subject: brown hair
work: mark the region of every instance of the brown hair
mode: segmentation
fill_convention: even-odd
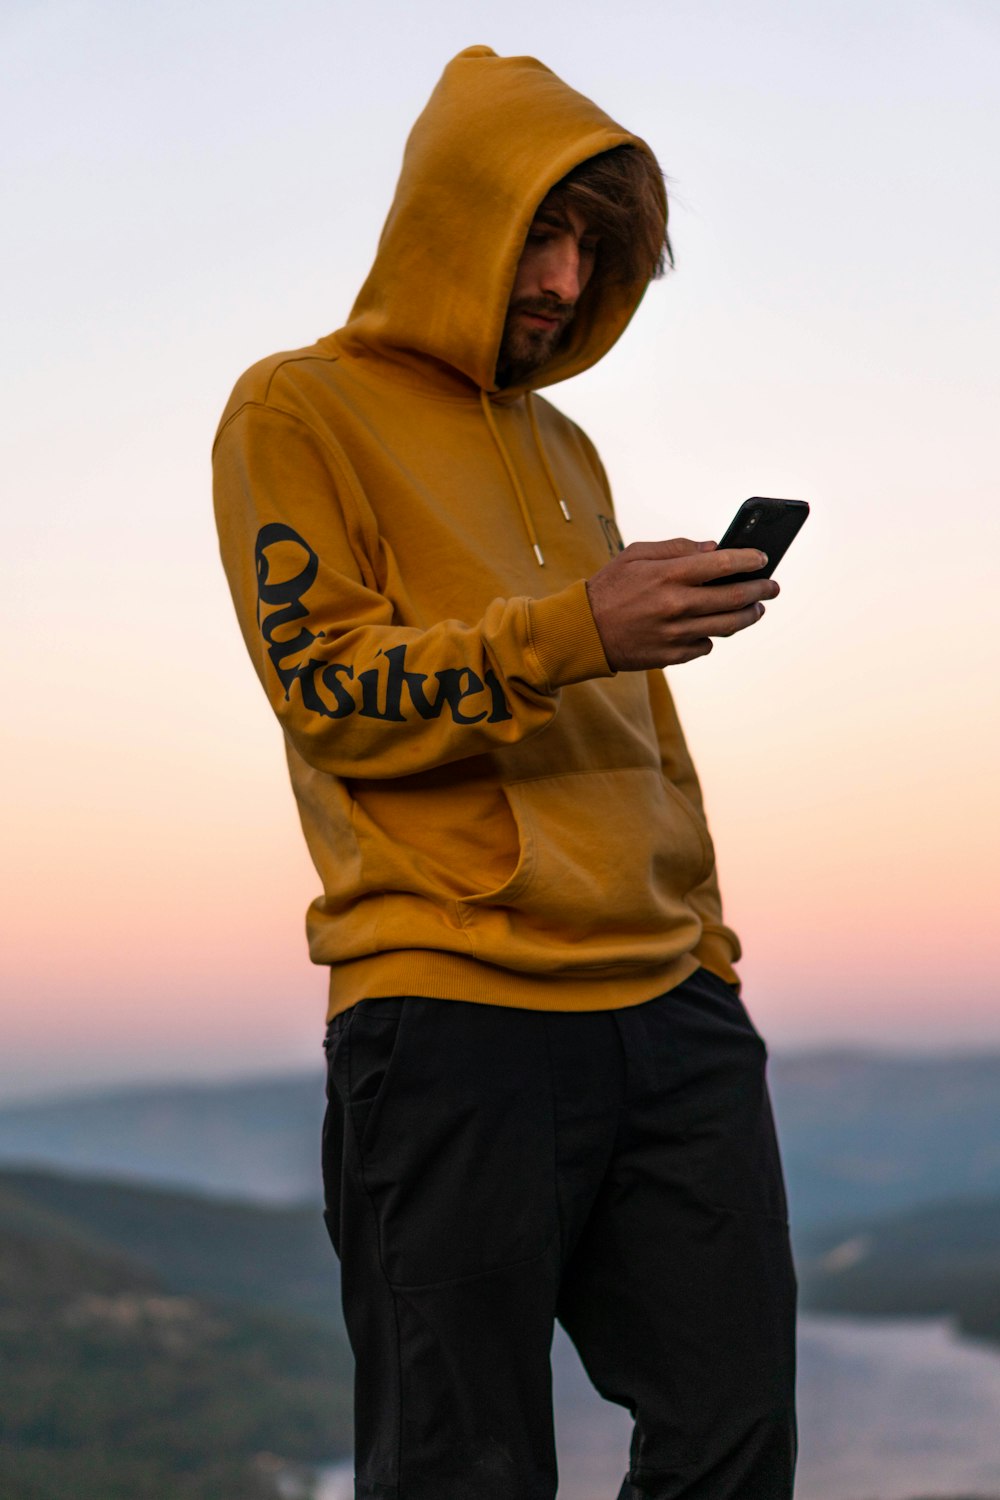
[[[547,197],[547,203],[569,205],[576,209],[599,237],[596,272],[602,279],[620,282],[658,278],[675,263],[667,231],[667,205],[663,178],[655,159],[645,151],[629,146],[620,146],[587,159],[557,182]]]

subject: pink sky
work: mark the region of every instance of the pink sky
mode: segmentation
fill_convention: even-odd
[[[841,1041],[903,1046],[1000,1046],[995,950],[1000,744],[1000,532],[995,437],[1000,148],[994,103],[1000,28],[984,5],[807,8],[718,6],[510,6],[472,36],[465,6],[441,0],[393,26],[306,0],[252,18],[223,0],[202,12],[25,6],[1,24],[13,82],[5,100],[20,232],[3,247],[5,282],[19,291],[4,349],[6,540],[14,562],[0,656],[9,719],[3,864],[5,1037],[0,1096],[121,1079],[260,1070],[316,1060],[325,986],[304,955],[303,911],[316,890],[286,783],[280,741],[239,640],[217,558],[210,513],[208,452],[216,419],[239,369],[272,349],[307,342],[340,321],[368,265],[409,125],[448,56],[472,41],[536,53],[654,143],[671,178],[679,271],[651,292],[621,344],[597,369],[554,394],[595,438],[610,472],[625,538],[719,534],[740,500],[753,493],[807,497],[814,514],[779,575],[784,591],[758,629],[675,676],[675,690],[706,789],[729,912],[744,938],[748,1004],[774,1047]],[[631,10],[647,41],[637,50],[620,29]]]

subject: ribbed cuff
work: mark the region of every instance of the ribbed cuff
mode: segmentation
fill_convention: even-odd
[[[527,602],[530,640],[543,677],[543,689],[550,692],[577,682],[615,675],[607,661],[590,605],[585,582],[581,580],[552,596]]]

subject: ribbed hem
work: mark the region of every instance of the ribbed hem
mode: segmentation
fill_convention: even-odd
[[[664,967],[631,975],[620,974],[596,976],[563,971],[553,976],[518,973],[458,955],[435,950],[395,950],[331,967],[327,1020],[361,1000],[404,995],[416,995],[533,1010],[588,1011],[623,1008],[643,1003],[677,986],[700,966],[694,954],[685,954]]]
[[[733,956],[731,944],[723,933],[704,928],[693,955],[699,964],[729,984],[739,987],[741,982],[732,962]]]
[[[590,605],[585,582],[581,580],[556,594],[528,602],[530,640],[543,674],[543,689],[550,692],[577,682],[615,675],[607,661]]]

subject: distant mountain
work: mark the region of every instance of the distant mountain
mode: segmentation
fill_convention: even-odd
[[[1000,1198],[947,1201],[880,1218],[845,1220],[838,1226],[813,1231],[799,1239],[798,1269],[803,1305],[809,1310],[879,1316],[948,1316],[954,1318],[962,1334],[1000,1344]]]
[[[877,1216],[949,1197],[1000,1197],[1000,1054],[939,1056],[890,1055],[861,1052],[822,1051],[772,1058],[769,1077],[780,1132],[795,1234],[849,1217]]]
[[[46,1242],[45,1225],[55,1225],[54,1242],[63,1244],[68,1239],[105,1257],[119,1257],[131,1271],[138,1267],[174,1291],[288,1313],[340,1329],[339,1266],[317,1206],[293,1207],[262,1205],[105,1179],[69,1176],[51,1171],[0,1168],[0,1233],[30,1224],[36,1242]]]
[[[100,1496],[100,1500],[278,1500],[287,1493],[287,1468],[294,1460],[306,1466],[349,1451],[352,1436],[350,1360],[343,1335],[319,1294],[318,1248],[296,1215],[114,1185],[21,1172],[0,1174],[0,1491],[6,1500],[65,1500],[66,1496]],[[335,1259],[327,1248],[324,1295]],[[325,1321],[288,1312],[308,1313],[319,1304]],[[269,1296],[255,1285],[267,1272]],[[305,1466],[301,1494],[309,1494]]]
[[[796,1234],[855,1215],[876,1215],[947,1197],[1000,1195],[1000,1054],[942,1057],[833,1051],[774,1056],[769,1073],[780,1130]],[[90,1173],[98,1172],[271,1202],[319,1201],[319,1141],[324,1101],[321,1075],[306,1074],[229,1083],[148,1087],[0,1108],[0,1161],[45,1164]]]
[[[65,1500],[68,1495],[107,1500],[288,1500],[286,1459],[300,1461],[301,1500],[308,1498],[308,1464],[348,1451],[351,1437],[350,1362],[337,1308],[337,1265],[316,1208],[247,1204],[98,1178],[89,1180],[48,1171],[0,1168],[0,1492],[6,1500]],[[950,1314],[977,1336],[999,1338],[1000,1195],[992,1201],[951,1202],[878,1220],[852,1218],[804,1236],[799,1268],[807,1307],[875,1314]],[[590,1494],[587,1483],[570,1484],[587,1470],[585,1433],[611,1430],[595,1420],[595,1397],[578,1369],[574,1381],[563,1380],[560,1432],[578,1451],[563,1454],[568,1494]],[[619,1418],[607,1450],[627,1447],[627,1418],[612,1408],[599,1408]]]
[[[133,1087],[0,1108],[0,1161],[17,1161],[204,1189],[221,1194],[277,1202],[316,1200],[319,1189],[319,1144],[324,1102],[322,1077],[313,1073],[222,1082]]]

